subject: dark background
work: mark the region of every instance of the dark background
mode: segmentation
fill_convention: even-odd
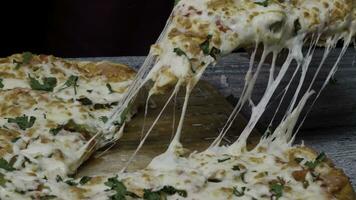
[[[148,53],[150,44],[154,43],[163,28],[168,17],[173,7],[174,0],[45,0],[38,0],[32,1],[24,0],[22,1],[2,1],[0,16],[0,56],[7,56],[11,54],[26,51],[30,51],[34,53],[51,54],[63,57],[117,56],[134,55],[145,55]]]

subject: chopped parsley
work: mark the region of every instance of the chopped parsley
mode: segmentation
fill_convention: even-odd
[[[64,127],[63,125],[60,125],[55,128],[52,128],[49,130],[52,135],[56,136]]]
[[[99,119],[104,123],[106,123],[108,121],[108,117],[106,116],[101,116]]]
[[[36,90],[52,92],[55,87],[56,87],[57,83],[57,79],[54,77],[46,77],[42,78],[42,84],[36,79],[35,78],[28,75],[30,83],[30,87],[34,90]]]
[[[155,191],[150,190],[148,189],[144,189],[144,194],[143,199],[148,200],[158,200],[167,199],[167,196],[171,196],[172,195],[177,194],[182,197],[187,197],[187,192],[184,190],[178,190],[172,186],[164,186],[161,190]]]
[[[79,85],[77,84],[79,77],[77,76],[71,75],[64,84],[64,87],[58,91],[61,91],[70,87],[73,87],[74,89],[74,93],[77,94],[77,88]]]
[[[77,101],[78,101],[83,105],[91,105],[94,103],[88,98],[84,97],[84,98],[77,99]]]
[[[301,25],[299,19],[296,19],[294,22],[294,33],[296,36],[301,29]]]
[[[260,2],[255,2],[255,4],[265,7],[267,7],[269,3],[269,0],[265,0]]]
[[[0,158],[0,168],[8,171],[13,171],[16,169],[14,168],[13,167],[9,162],[2,158]]]
[[[7,180],[5,179],[5,175],[1,173],[0,174],[0,186],[4,186],[6,184]]]
[[[173,52],[174,50],[174,54],[175,53],[179,56],[184,56],[188,59],[190,66],[192,72],[195,73],[197,72],[193,69],[193,67],[189,57],[188,56],[182,49],[178,48],[174,48]]]
[[[75,180],[67,180],[64,182],[70,186],[76,186],[79,184],[73,181]]]
[[[238,190],[237,187],[234,187],[233,190],[233,194],[236,196],[241,197],[245,195],[245,193],[246,187],[242,187],[241,190]]]
[[[238,165],[234,165],[232,168],[232,170],[236,171],[240,171],[241,170],[239,166]]]
[[[230,158],[225,158],[223,159],[218,159],[218,163],[221,163],[232,159]]]
[[[295,162],[299,164],[300,163],[305,159],[303,158],[298,158],[298,157],[294,159]]]
[[[246,179],[245,181],[245,176],[247,172],[244,172],[240,174],[241,181],[246,184],[247,184]]]
[[[46,195],[41,197],[40,196],[40,200],[50,200],[55,199],[58,197],[54,195]]]
[[[80,185],[84,185],[92,179],[92,177],[86,176],[85,176],[81,178],[79,182]]]
[[[212,36],[213,35],[208,35],[207,39],[202,43],[200,45],[201,50],[202,50],[205,55],[209,55],[210,51],[210,43]]]
[[[209,55],[212,56],[216,61],[218,56],[221,52],[221,50],[215,47],[212,47],[212,48]]]
[[[16,63],[15,69],[18,70],[21,66],[25,64],[29,64],[32,59],[33,56],[31,52],[24,52],[22,55],[22,61],[18,61],[14,60],[14,63]]]
[[[320,153],[314,161],[307,161],[305,164],[306,168],[307,166],[308,168],[313,170],[314,169],[326,159],[326,154],[322,152],[323,153]]]
[[[4,80],[0,78],[0,88],[1,90],[4,86],[3,81]]]
[[[63,180],[61,176],[57,175],[56,178],[57,183],[58,182],[62,182]]]
[[[103,183],[107,186],[112,190],[114,190],[116,193],[109,198],[112,200],[126,200],[126,196],[130,196],[136,198],[138,198],[139,197],[135,194],[131,192],[127,191],[127,189],[125,185],[120,181],[117,179],[117,175],[116,177],[109,178],[107,182]]]
[[[270,192],[272,193],[272,197],[273,196],[278,200],[281,196],[282,198],[283,193],[284,185],[280,183],[272,183],[274,184],[270,184]]]
[[[8,123],[16,123],[19,127],[20,129],[25,130],[28,128],[31,128],[34,124],[36,120],[36,118],[32,116],[29,118],[28,116],[24,115],[23,116],[14,118],[8,118]]]
[[[110,94],[114,93],[114,90],[113,90],[111,85],[108,83],[107,82],[106,86],[109,91],[109,95]]]
[[[21,137],[16,137],[11,140],[12,143],[16,143]]]

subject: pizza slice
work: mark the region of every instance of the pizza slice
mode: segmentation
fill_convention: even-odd
[[[176,84],[178,82],[195,84],[207,66],[216,62],[219,57],[231,53],[234,49],[254,47],[259,44],[263,44],[267,54],[279,52],[283,49],[288,49],[295,52],[294,59],[300,61],[303,55],[301,49],[305,41],[318,36],[318,41],[321,45],[329,38],[343,39],[347,42],[356,33],[355,20],[351,14],[355,12],[353,0],[335,0],[331,1],[307,0],[280,1],[264,0],[196,0],[192,1],[182,0],[175,7],[161,38],[151,49],[151,54],[157,57],[155,63],[147,78],[155,82],[151,93],[163,92],[165,87]]]

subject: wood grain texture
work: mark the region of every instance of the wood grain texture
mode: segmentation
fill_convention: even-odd
[[[340,70],[335,74],[336,83],[328,85],[304,123],[298,135],[296,143],[300,143],[302,139],[306,144],[319,151],[325,152],[334,160],[338,167],[342,168],[351,179],[354,188],[356,188],[356,84],[356,71],[355,60],[356,54],[355,49],[349,48],[340,64]],[[221,93],[226,97],[232,95],[237,99],[243,89],[244,77],[248,67],[249,60],[247,53],[231,54],[223,59],[216,66],[208,68],[205,73],[203,79],[208,81]],[[337,58],[340,49],[335,49],[328,57],[323,69],[318,77],[314,88],[318,89],[322,83],[328,71]],[[127,64],[137,69],[139,68],[145,57],[116,57],[114,58],[92,58],[89,60],[108,60]],[[260,98],[264,91],[264,86],[268,78],[269,69],[267,64],[263,67],[253,95],[253,100],[256,101]],[[262,132],[268,123],[277,105],[273,103],[262,117],[261,122],[258,127]],[[220,121],[210,130],[217,132],[219,125],[223,123],[229,113],[229,109],[222,109],[219,116],[215,119]],[[315,71],[322,56],[322,49],[317,49],[310,67],[311,72]],[[281,85],[285,85],[291,76],[292,71],[289,71]],[[207,106],[204,102],[200,102],[200,106],[196,108],[199,111]],[[242,113],[248,117],[250,109],[247,106]],[[209,110],[205,110],[205,114],[200,116],[209,115]],[[209,125],[211,121],[201,121]],[[205,131],[202,129],[195,129],[195,131]],[[294,81],[292,88],[297,85]],[[310,81],[310,76],[306,79]],[[200,119],[207,120],[205,117]],[[191,102],[191,106],[195,105]],[[279,114],[279,118],[283,115]],[[233,132],[238,134],[238,131]]]

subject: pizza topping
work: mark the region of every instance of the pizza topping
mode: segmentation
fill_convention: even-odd
[[[93,103],[89,98],[85,97],[81,98],[76,100],[78,101],[83,105],[87,106],[88,105],[92,105]]]
[[[30,87],[34,90],[40,90],[45,91],[52,92],[55,87],[56,87],[57,83],[57,79],[53,77],[44,77],[42,80],[43,83],[42,84],[37,80],[29,75],[28,76],[30,83]]]
[[[144,194],[143,198],[146,200],[156,200],[167,199],[167,196],[171,196],[177,193],[179,196],[183,197],[187,197],[188,194],[187,193],[185,190],[178,190],[171,186],[164,186],[161,190],[155,191],[149,190],[151,189],[146,189],[144,190]]]
[[[68,79],[64,84],[64,87],[59,90],[60,91],[61,91],[70,87],[73,87],[75,95],[76,93],[77,95],[77,88],[79,85],[77,84],[79,77],[77,76],[71,75]]]
[[[0,158],[0,169],[3,169],[7,171],[14,171],[15,169],[9,162],[2,158]]]
[[[127,189],[125,185],[120,181],[119,182],[118,177],[111,177],[113,178],[109,178],[104,184],[110,188],[112,190],[116,192],[115,194],[110,197],[113,200],[125,200],[127,195],[135,198],[138,197],[137,195],[131,192],[127,191]]]
[[[79,182],[79,184],[84,185],[89,182],[92,178],[93,177],[85,176],[81,178]]]
[[[272,197],[276,197],[274,198],[277,200],[283,196],[283,194],[284,184],[280,183],[274,183],[270,184],[270,192],[272,193]]]
[[[265,7],[267,7],[269,3],[269,0],[265,0],[261,1],[255,2],[255,4]]]
[[[246,187],[241,187],[241,190],[240,190],[236,187],[234,187],[233,190],[233,194],[238,197],[241,197],[245,195],[245,193]]]
[[[109,94],[115,93],[114,92],[110,83],[107,83],[106,86],[109,91]]]
[[[191,62],[191,60],[188,56],[182,49],[178,48],[174,48],[173,52],[174,50],[174,54],[175,53],[179,56],[185,56],[183,57],[187,58],[188,62],[189,62],[191,71],[194,73],[196,72],[193,68],[193,66]]]
[[[313,170],[319,165],[326,159],[326,157],[325,152],[324,154],[323,152],[319,154],[314,161],[307,161],[305,164],[305,166],[312,170]]]
[[[49,130],[51,134],[55,136],[56,135],[65,127],[62,125],[60,125],[55,128],[52,128]]]
[[[30,119],[28,116],[24,115],[23,116],[14,118],[8,118],[8,123],[14,123],[18,125],[21,130],[25,130],[32,127],[34,124],[36,120],[36,117],[30,116]]]
[[[1,90],[4,86],[3,81],[4,80],[0,78],[0,88]]]
[[[22,65],[29,64],[33,56],[31,52],[24,52],[22,55],[22,61],[19,62],[19,61],[14,60],[14,63],[16,63],[15,69],[18,70]]]

